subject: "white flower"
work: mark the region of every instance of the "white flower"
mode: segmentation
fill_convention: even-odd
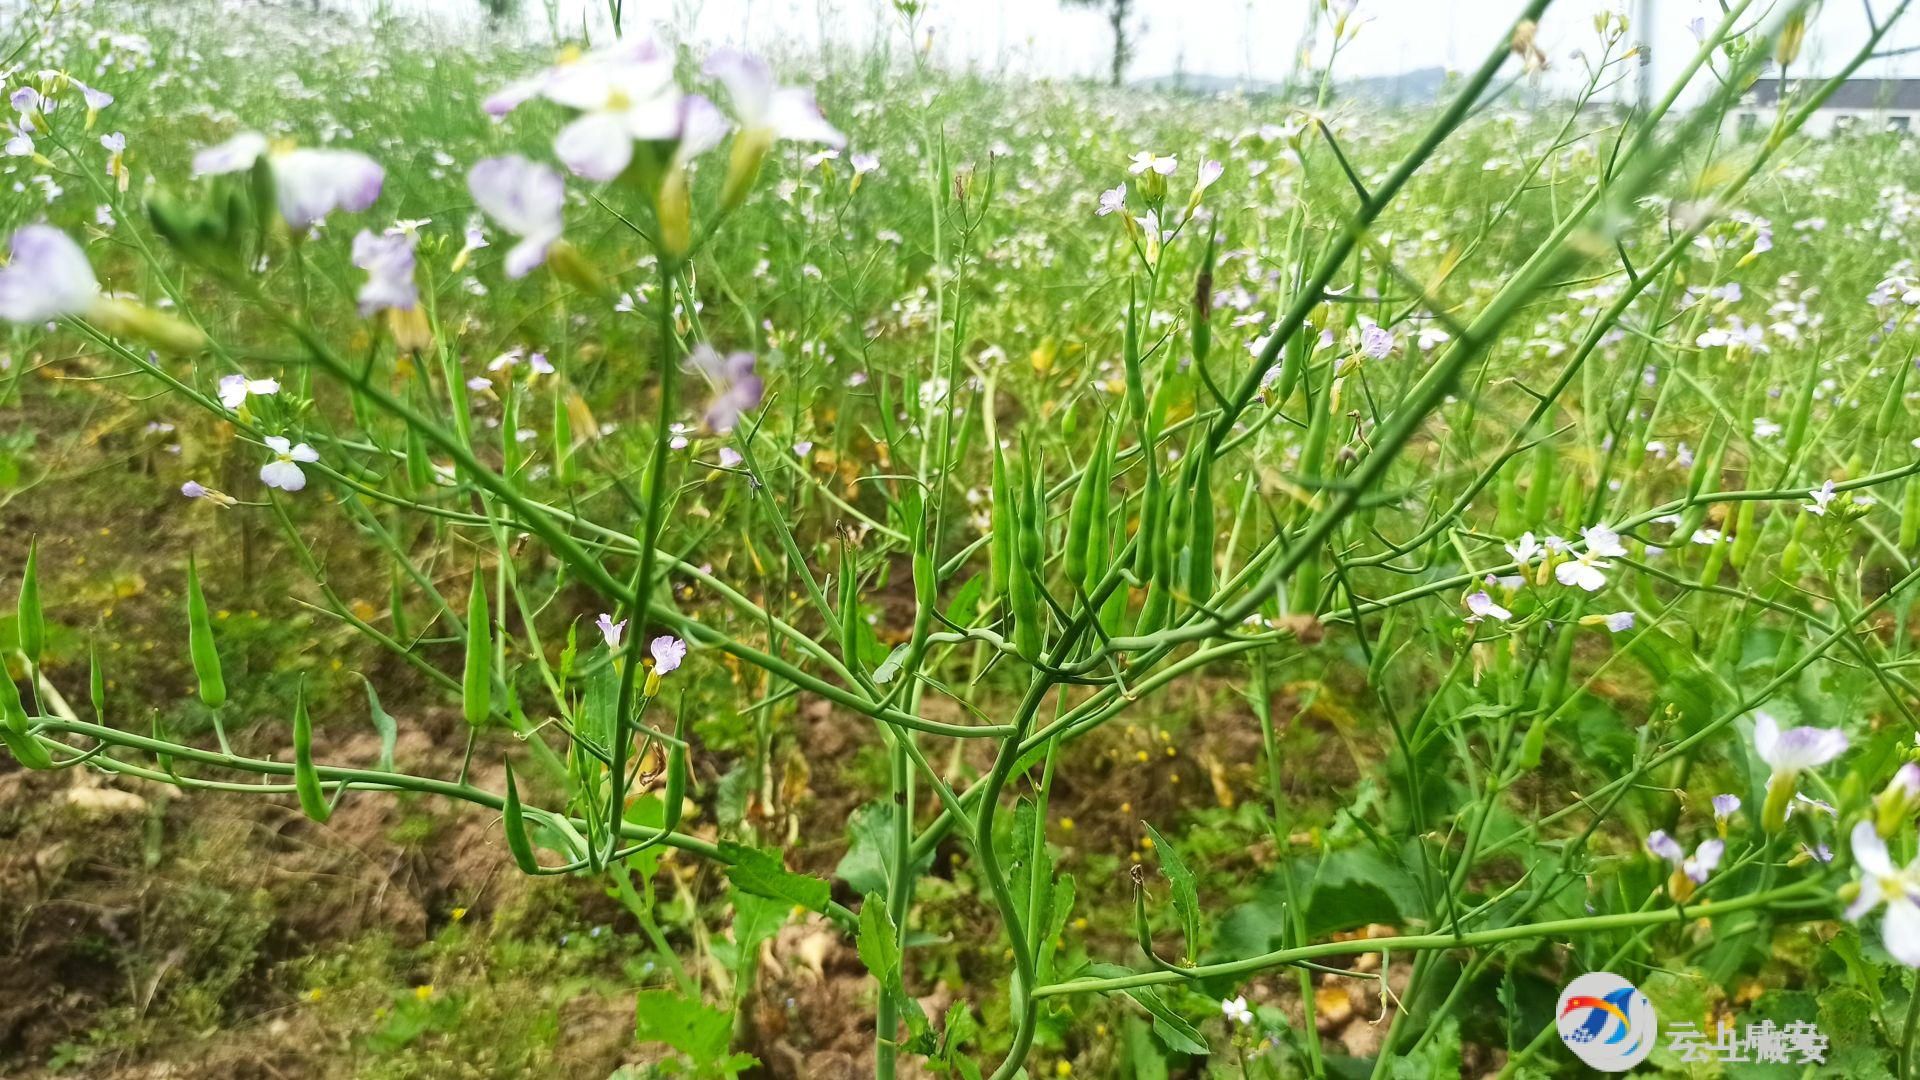
[[[762,59],[734,49],[720,49],[710,56],[703,69],[726,86],[734,113],[741,126],[740,137],[765,145],[777,139],[824,144],[831,147],[844,147],[846,137],[823,117],[811,89],[776,86],[770,69]]]
[[[1100,196],[1096,216],[1106,216],[1115,212],[1124,211],[1127,192],[1126,184],[1122,183],[1113,188],[1105,191]]]
[[[622,636],[628,620],[613,621],[610,614],[601,613],[596,620],[595,625],[600,631],[609,649],[617,651],[620,647]]]
[[[1178,168],[1177,158],[1170,156],[1160,156],[1148,151],[1139,151],[1130,158],[1129,173],[1139,175],[1150,170],[1163,177],[1172,175]]]
[[[1710,839],[1701,843],[1692,856],[1687,856],[1679,844],[1663,831],[1657,830],[1647,836],[1646,845],[1651,852],[1670,863],[1674,868],[1696,884],[1704,883],[1723,857],[1725,845],[1720,839]]]
[[[218,396],[223,406],[231,410],[239,409],[249,395],[268,396],[278,393],[280,385],[276,379],[250,379],[245,375],[236,373],[222,377],[218,384]]]
[[[1589,592],[1596,591],[1606,585],[1606,578],[1602,571],[1612,565],[1597,558],[1590,550],[1569,561],[1555,566],[1555,577],[1562,585],[1575,586]]]
[[[565,183],[557,171],[517,154],[478,161],[469,173],[467,185],[479,208],[500,226],[521,239],[506,255],[505,271],[509,278],[520,279],[544,262],[552,245],[562,237]],[[469,233],[469,248],[486,245],[483,237],[477,246]]]
[[[298,463],[318,462],[319,455],[306,443],[291,444],[287,438],[280,436],[268,436],[263,441],[275,454],[275,459],[260,468],[260,481],[270,488],[293,492],[301,491],[306,483],[306,478]]]
[[[1545,550],[1532,532],[1527,530],[1515,543],[1505,545],[1505,550],[1517,565],[1524,568],[1528,563],[1542,554]]]
[[[1221,1010],[1224,1017],[1229,1021],[1244,1026],[1253,1023],[1255,1018],[1244,995],[1221,1001]]]
[[[274,174],[277,205],[282,218],[294,230],[305,230],[324,220],[333,210],[364,211],[378,199],[384,183],[384,169],[367,155],[351,150],[272,147],[260,134],[246,131],[221,144],[198,151],[192,161],[195,176],[227,174],[251,169],[264,153]]]
[[[1845,912],[1849,921],[1857,921],[1884,903],[1887,907],[1882,933],[1886,950],[1898,961],[1910,967],[1920,967],[1920,892],[1920,859],[1896,870],[1886,847],[1871,822],[1863,820],[1854,826],[1851,838],[1854,857],[1860,871],[1859,894]]]
[[[85,314],[100,300],[99,286],[83,249],[65,233],[47,225],[32,225],[21,228],[12,236],[10,261],[0,272],[0,319],[32,325],[65,316]]]
[[[1581,534],[1587,545],[1587,551],[1599,558],[1624,557],[1627,553],[1617,533],[1606,525],[1598,525],[1581,529]]]

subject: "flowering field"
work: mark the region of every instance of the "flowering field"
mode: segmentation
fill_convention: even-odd
[[[809,59],[695,47],[650,24],[555,46],[245,2],[1,3],[0,560],[9,607],[0,621],[0,1074],[116,1077],[1567,1076],[1631,1068],[1674,1076],[1912,1077],[1920,1022],[1920,686],[1920,448],[1914,142],[1898,131],[1798,132],[1906,11],[1878,1],[1858,51],[1802,71],[1809,4],[1734,0],[1698,23],[1680,79],[1635,109],[1606,104],[1642,62],[1627,18],[1603,15],[1550,56],[1551,3],[1534,0],[1430,106],[1392,111],[1342,94],[1337,52],[1366,26],[1339,3],[1320,12],[1330,71],[1283,95],[1210,99],[945,74],[927,61],[919,6],[899,0],[897,44]],[[1726,112],[1781,68],[1797,81],[1768,121],[1738,135]],[[1573,98],[1536,84],[1545,65],[1586,75]]]

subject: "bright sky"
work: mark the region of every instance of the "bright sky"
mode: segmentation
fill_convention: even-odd
[[[1273,81],[1287,76],[1301,44],[1303,27],[1318,0],[1135,0],[1136,58],[1128,74],[1136,78],[1185,72]],[[1106,71],[1111,40],[1103,13],[1062,7],[1057,0],[927,0],[922,25],[932,33],[935,52],[945,64],[1058,76],[1094,75]],[[902,43],[898,20],[884,0],[624,0],[628,26],[659,22],[692,29],[691,39],[706,44],[732,43],[763,50],[819,47],[824,41],[860,46],[884,35]],[[1525,0],[1360,0],[1358,11],[1367,24],[1342,56],[1339,70],[1350,76],[1389,74],[1430,66],[1458,68],[1477,63]],[[1716,17],[1720,5],[1712,0],[1556,0],[1542,24],[1539,42],[1552,59],[1555,83],[1579,82],[1579,64],[1569,54],[1594,42],[1593,17],[1598,11],[1626,9],[1634,19],[1632,39],[1652,42],[1657,77],[1677,72],[1695,44],[1687,25],[1696,16]],[[1858,3],[1828,3],[1810,33],[1801,70],[1816,75],[1856,48],[1866,32],[1864,15]],[[580,27],[582,17],[604,25],[606,0],[557,0],[563,30]],[[480,0],[385,0],[401,8],[426,9],[470,19]],[[1920,75],[1915,57],[1897,57],[1871,64],[1862,74]],[[1919,14],[1891,34],[1889,47],[1920,47]],[[530,26],[545,27],[547,0],[522,0]],[[1891,8],[1892,0],[1872,0],[1876,10]]]

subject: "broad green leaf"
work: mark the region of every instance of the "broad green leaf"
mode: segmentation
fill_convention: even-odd
[[[751,894],[783,901],[817,912],[825,912],[831,897],[831,887],[826,881],[786,870],[777,854],[723,840],[719,846],[722,857],[731,864],[726,871],[729,881],[738,888]]]
[[[727,1057],[732,1027],[731,1013],[689,998],[672,989],[641,990],[635,997],[635,1037],[637,1041],[662,1043],[692,1059],[696,1066],[719,1062]]]

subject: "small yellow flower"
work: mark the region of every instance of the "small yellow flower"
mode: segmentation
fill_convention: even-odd
[[[424,984],[414,988],[414,995],[417,1000],[424,1001],[428,1000],[434,995],[434,987],[430,984]]]
[[[458,922],[462,920],[468,912],[469,908],[462,906],[458,907],[454,907],[450,912],[450,917],[454,922]]]

